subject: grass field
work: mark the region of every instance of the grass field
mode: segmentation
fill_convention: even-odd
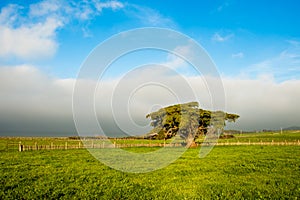
[[[238,142],[236,141],[243,142],[249,142],[247,141],[254,142],[261,142],[259,141],[266,142],[273,142],[271,141],[278,142],[283,142],[285,141],[290,142],[294,142],[300,140],[300,131],[283,131],[282,133],[278,132],[271,132],[255,133],[237,134],[233,135],[236,137],[229,139],[219,140],[219,142]]]
[[[162,169],[148,173],[139,174],[121,172],[110,168],[97,160],[85,149],[28,151],[23,152],[13,151],[5,151],[5,147],[0,153],[0,199],[104,199],[300,199],[300,146],[217,146],[204,158],[199,158],[199,148],[188,149],[177,161]],[[245,140],[253,139],[276,140],[299,140],[299,132],[290,132],[283,134],[268,133],[255,135],[244,134],[237,136],[232,140],[246,138]],[[132,152],[148,152],[159,148],[138,147],[126,149]],[[65,139],[44,139],[44,143],[54,142],[65,143]],[[7,138],[1,138],[0,143],[4,148],[7,143]],[[28,139],[28,142],[41,142],[40,139]],[[20,140],[20,138],[12,138],[10,142]]]

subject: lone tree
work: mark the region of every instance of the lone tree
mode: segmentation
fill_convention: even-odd
[[[206,110],[199,108],[198,102],[189,102],[191,103],[180,104],[174,105],[159,109],[158,111],[148,114],[145,118],[151,118],[151,126],[153,126],[151,133],[158,139],[168,139],[173,137],[178,134],[189,143],[193,141],[201,135],[206,135],[209,128],[222,129],[226,125],[225,122],[235,122],[235,120],[239,118],[239,115],[226,113],[222,111],[212,111]]]

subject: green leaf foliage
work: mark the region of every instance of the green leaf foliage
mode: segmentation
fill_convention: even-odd
[[[231,122],[235,122],[240,116],[236,114],[226,113],[222,111],[213,111],[201,109],[198,102],[190,102],[188,103],[172,105],[164,108],[162,108],[157,111],[148,114],[146,117],[151,119],[151,124],[153,128],[150,133],[158,133],[157,139],[168,139],[173,137],[178,134],[183,138],[187,140],[193,139],[194,140],[200,135],[206,135],[208,128],[211,127],[218,129],[223,129],[226,121]]]

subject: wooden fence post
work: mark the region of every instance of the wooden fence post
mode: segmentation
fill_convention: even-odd
[[[65,149],[68,149],[68,145],[66,141],[65,144]]]
[[[23,145],[21,144],[21,140],[19,143],[19,152],[22,152],[23,150]]]

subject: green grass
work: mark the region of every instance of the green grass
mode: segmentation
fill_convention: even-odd
[[[254,133],[234,134],[234,138],[228,139],[219,139],[218,142],[230,142],[234,143],[239,142],[264,142],[286,142],[284,141],[291,142],[298,142],[296,141],[300,140],[300,131],[283,131],[283,133],[282,134],[278,132],[268,132]],[[200,140],[203,140],[203,138],[200,138]]]
[[[114,170],[99,162],[86,149],[71,150],[27,151],[28,152],[0,151],[0,199],[103,199],[296,199],[300,197],[300,146],[220,146],[214,148],[208,156],[202,159],[198,158],[199,148],[189,149],[177,161],[162,169],[153,172],[141,174],[126,173]],[[144,152],[151,151],[156,148],[142,148],[129,148],[134,152]]]
[[[281,141],[295,141],[300,140],[300,131],[284,131],[283,133],[275,132],[259,133],[249,134],[245,134],[237,135],[236,138],[241,140],[244,139],[257,140],[268,141],[272,141],[272,140],[280,142]]]

